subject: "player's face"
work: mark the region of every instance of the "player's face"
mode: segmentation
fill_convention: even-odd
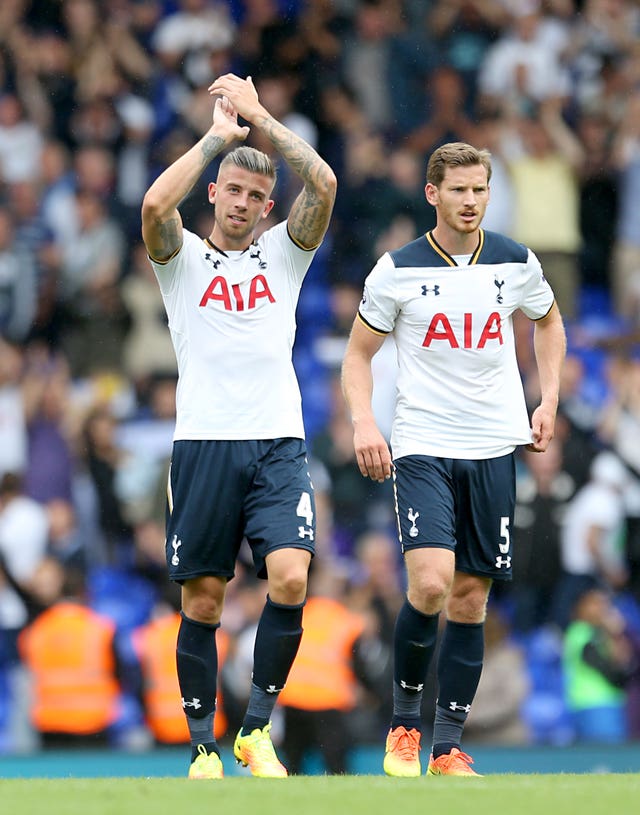
[[[436,208],[438,224],[444,226],[462,235],[471,234],[478,229],[484,216],[489,199],[489,189],[486,170],[481,164],[463,167],[447,168],[442,184],[438,187],[430,183],[426,185],[425,191],[427,199]]]
[[[215,205],[215,221],[212,237],[214,243],[223,249],[245,248],[250,243],[255,228],[259,221],[267,217],[274,204],[270,197],[274,183],[269,177],[254,173],[242,168],[231,165],[220,170],[216,183],[209,184],[209,201]]]

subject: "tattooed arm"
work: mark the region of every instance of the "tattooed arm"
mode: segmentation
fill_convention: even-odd
[[[337,182],[333,171],[311,146],[278,121],[260,104],[256,90],[250,76],[245,80],[233,74],[226,74],[215,81],[208,90],[213,95],[222,95],[230,100],[238,114],[263,133],[305,185],[294,203],[288,218],[288,225],[291,236],[304,248],[314,248],[319,245],[328,227],[336,193]]]
[[[214,157],[235,140],[244,141],[250,128],[238,126],[237,114],[229,100],[224,97],[216,100],[213,112],[213,122],[211,128],[197,143],[165,170],[153,183],[145,195],[142,206],[142,235],[149,255],[156,260],[166,260],[176,253],[182,245],[182,222],[177,206],[185,198]]]

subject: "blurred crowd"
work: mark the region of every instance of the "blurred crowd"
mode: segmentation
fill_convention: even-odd
[[[318,510],[318,552],[312,571],[311,595],[305,620],[305,640],[275,727],[295,770],[310,747],[322,748],[327,768],[344,772],[348,747],[381,739],[388,726],[392,627],[404,587],[389,487],[362,480],[353,455],[351,426],[339,387],[339,365],[365,276],[379,255],[430,229],[435,221],[423,195],[427,156],[445,141],[466,140],[492,152],[491,200],[484,225],[528,244],[538,254],[567,322],[569,353],[564,370],[556,440],[545,455],[519,453],[514,581],[494,592],[487,627],[487,659],[467,738],[500,743],[640,740],[640,173],[640,4],[631,0],[4,0],[0,5],[0,753],[33,749],[62,738],[99,737],[120,746],[187,742],[171,660],[176,628],[177,589],[166,581],[164,545],[165,488],[174,422],[176,370],[163,304],[140,237],[140,204],[152,179],[205,132],[212,110],[207,86],[228,70],[253,78],[264,106],[318,149],[336,171],[340,185],[332,224],[301,291],[295,361],[299,373]],[[263,587],[242,564],[228,591],[219,727],[236,727]],[[391,337],[375,359],[375,403],[380,427],[390,432],[396,361]],[[528,321],[516,322],[519,358],[528,396],[535,405],[538,388]],[[186,227],[206,236],[213,217],[202,185],[180,207]],[[281,166],[271,224],[282,217],[299,189]],[[338,643],[323,642],[328,619],[345,637]],[[270,146],[251,134],[248,143],[269,152]],[[81,688],[83,672],[102,678]],[[318,680],[311,692],[303,671]]]

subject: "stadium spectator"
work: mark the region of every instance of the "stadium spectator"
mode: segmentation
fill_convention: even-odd
[[[118,285],[124,261],[125,244],[123,231],[116,221],[108,215],[105,205],[98,195],[84,190],[77,190],[76,197],[79,230],[73,243],[65,249],[61,266],[60,297],[62,313],[60,331],[60,345],[68,358],[73,378],[81,378],[105,371],[118,371],[122,364],[122,349],[130,324],[130,319],[123,302]]]
[[[551,37],[539,0],[519,0],[508,5],[511,24],[504,29],[499,39],[489,46],[479,72],[477,110],[491,111],[502,110],[512,115],[531,116],[537,108],[548,100],[559,99],[568,102],[571,92],[570,75],[561,58],[563,48],[566,43],[561,30],[557,36],[555,27]]]
[[[466,91],[463,75],[450,65],[443,64],[436,67],[430,74],[428,80],[429,95],[424,119],[406,135],[406,144],[422,156],[427,157],[438,147],[448,142],[457,141],[469,141],[472,137],[473,123],[465,109],[465,97]]]
[[[310,577],[309,595],[303,613],[304,635],[285,687],[279,697],[279,704],[283,707],[284,729],[282,748],[287,758],[289,772],[300,775],[311,750],[318,749],[322,755],[326,772],[333,774],[345,774],[349,768],[347,754],[357,741],[349,716],[359,704],[361,694],[360,681],[366,678],[366,672],[357,669],[367,664],[359,658],[359,649],[366,646],[360,642],[375,635],[375,632],[366,632],[366,617],[348,608],[343,599],[344,588],[333,564],[326,564],[317,559],[313,565]]]
[[[132,641],[139,664],[139,693],[147,726],[157,743],[165,745],[188,744],[190,737],[181,702],[175,667],[175,644],[181,619],[179,612],[169,605],[157,604],[151,620],[132,632]],[[227,730],[227,720],[224,710],[223,694],[220,690],[217,701],[218,714],[216,718],[214,734],[217,739],[222,739]],[[218,641],[219,665],[223,669],[229,645],[228,635],[221,631]]]
[[[617,174],[612,154],[613,128],[611,121],[600,108],[588,109],[580,111],[576,125],[576,133],[582,145],[583,157],[578,173],[580,197],[580,218],[581,246],[579,254],[579,276],[582,287],[592,287],[605,295],[604,301],[611,308],[613,289],[613,272],[612,261],[616,224],[621,216],[618,206],[619,196]]]
[[[329,493],[332,510],[334,554],[341,557],[351,557],[356,539],[368,530],[392,525],[393,521],[389,509],[392,500],[390,484],[372,484],[362,479],[357,469],[355,453],[353,449],[351,420],[341,395],[339,375],[334,374],[332,378],[332,405],[330,417],[326,427],[315,436],[311,444],[311,452],[326,468],[330,484]]]
[[[27,421],[22,382],[24,363],[24,352],[21,346],[10,343],[0,336],[0,476],[7,472],[22,473],[26,469],[28,452]]]
[[[629,576],[625,547],[624,529],[626,516],[624,498],[630,482],[629,472],[617,456],[609,451],[599,452],[592,462],[590,481],[578,491],[566,508],[561,529],[561,553],[562,575],[557,587],[554,613],[556,622],[566,628],[575,599],[587,587],[601,587],[612,593],[622,591],[627,585]]]
[[[531,247],[542,262],[546,277],[553,287],[559,307],[569,320],[576,315],[577,298],[581,282],[578,277],[578,253],[580,245],[579,218],[579,189],[578,172],[584,160],[582,144],[565,122],[557,99],[547,99],[536,108],[535,113],[514,118],[512,147],[503,154],[512,182],[514,198],[514,219],[512,235],[514,239]]]
[[[95,520],[100,539],[94,542],[94,551],[102,554],[101,558],[102,562],[118,565],[131,563],[132,546],[131,527],[124,517],[124,512],[116,487],[117,473],[122,466],[126,454],[117,441],[117,420],[111,407],[99,403],[90,409],[83,424],[81,442],[81,452],[95,503]]]
[[[42,149],[43,141],[42,135],[36,124],[27,117],[20,97],[13,93],[5,93],[0,98],[0,178],[6,183],[14,183],[30,180],[35,180],[37,176],[39,157]]]
[[[530,743],[530,733],[521,711],[530,689],[530,681],[523,647],[514,638],[506,615],[494,604],[489,606],[485,623],[485,651],[483,669],[472,709],[465,726],[465,735],[470,743],[493,745],[526,745]]]
[[[36,314],[37,292],[37,274],[34,258],[29,248],[19,241],[16,232],[15,217],[9,208],[0,204],[0,336],[17,343],[23,343],[28,337]]]
[[[131,321],[130,328],[124,340],[122,365],[125,372],[139,390],[143,390],[155,375],[177,374],[175,354],[167,328],[167,321],[161,294],[149,263],[145,247],[141,240],[131,245],[130,260],[121,287],[123,301]]]
[[[517,634],[529,633],[542,626],[553,622],[549,600],[553,594],[561,574],[561,558],[560,533],[564,512],[576,489],[575,480],[563,469],[563,442],[558,438],[554,438],[543,456],[524,450],[520,457],[521,466],[516,477],[516,508],[514,518],[514,534],[517,540],[518,556],[513,569],[513,581],[506,590],[497,596],[506,598],[512,606],[512,627]]]
[[[618,175],[618,215],[615,233],[613,276],[613,298],[616,312],[637,324],[640,320],[640,226],[637,209],[633,204],[640,188],[640,93],[634,91],[626,101],[625,112],[614,135],[613,159]]]
[[[45,504],[55,499],[71,502],[73,498],[76,444],[80,421],[79,410],[72,397],[70,376],[66,359],[60,354],[52,354],[46,346],[36,346],[32,344],[27,355],[23,379],[23,403],[27,422],[28,450],[24,473],[25,492],[40,503]]]
[[[572,715],[576,740],[583,743],[620,744],[628,738],[627,703],[627,687],[632,677],[640,671],[640,653],[627,633],[624,617],[612,603],[608,592],[597,588],[583,590],[574,600],[572,619],[564,633],[563,660],[567,707]]]
[[[428,30],[435,41],[442,59],[459,73],[463,80],[465,95],[464,107],[467,114],[472,116],[476,111],[477,94],[479,74],[489,49],[502,32],[509,19],[507,5],[497,0],[437,0],[428,11],[426,20]]]
[[[21,657],[32,675],[33,695],[31,706],[31,719],[45,746],[95,745],[109,743],[109,731],[118,721],[120,688],[115,650],[115,624],[109,619],[87,607],[84,580],[82,573],[66,568],[60,592],[40,614],[21,632],[18,642]]]

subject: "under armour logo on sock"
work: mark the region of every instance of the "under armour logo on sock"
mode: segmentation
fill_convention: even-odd
[[[401,680],[399,684],[405,690],[410,690],[418,692],[422,691],[424,687],[424,683],[421,683],[416,686],[409,685],[405,680]]]

